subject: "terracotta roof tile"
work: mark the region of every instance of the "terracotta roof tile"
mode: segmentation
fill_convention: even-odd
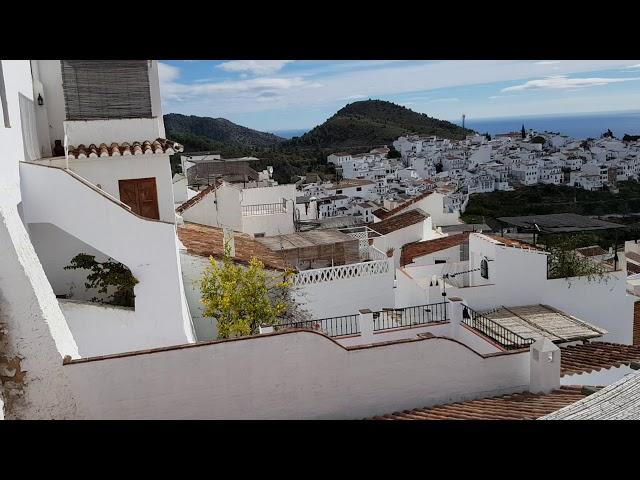
[[[543,250],[538,247],[523,241],[520,241],[497,235],[487,234],[483,234],[498,242],[510,247],[521,248],[541,251]]]
[[[561,347],[561,376],[584,373],[588,373],[625,365],[629,365],[634,361],[640,361],[640,345],[628,345],[605,342],[592,342],[584,344]]]
[[[586,397],[590,392],[579,386],[563,386],[547,394],[533,394],[529,392],[525,392],[455,403],[402,411],[374,417],[373,420],[533,420],[551,413]]]
[[[69,145],[69,158],[74,159],[108,157],[151,154],[173,154],[177,152],[182,152],[184,148],[181,144],[165,139],[158,138],[154,141],[146,140],[141,142],[137,141],[130,143],[126,142],[118,143],[115,142],[108,145],[104,143],[98,145],[94,144],[87,145],[81,144],[76,147]]]
[[[201,191],[190,199],[185,202],[175,209],[176,213],[181,213],[194,205],[198,203],[209,193],[215,189],[221,186],[222,181],[216,180],[213,184]]]
[[[391,210],[387,210],[383,208],[378,209],[373,212],[374,215],[382,220],[394,215],[400,212],[406,208],[428,196],[434,192],[428,191],[430,192],[425,192],[407,201]]]
[[[400,264],[404,266],[412,262],[414,258],[457,246],[467,242],[469,237],[470,232],[465,232],[458,234],[437,239],[411,243],[406,245],[402,248]]]
[[[372,223],[368,224],[369,228],[383,235],[405,228],[423,221],[429,216],[422,211],[423,210],[416,209],[391,217],[376,223]]]
[[[608,251],[599,246],[595,245],[597,246],[592,246],[584,247],[576,249],[576,251],[583,255],[583,256],[588,257],[604,255],[608,254]]]
[[[186,223],[177,227],[178,237],[189,253],[196,255],[207,257],[222,258],[223,254],[223,230],[219,228],[190,223]],[[283,270],[290,268],[282,258],[276,253],[270,250],[251,237],[245,234],[234,233],[235,253],[234,260],[241,263],[248,263],[252,257],[256,257],[263,262],[264,266],[272,269]]]

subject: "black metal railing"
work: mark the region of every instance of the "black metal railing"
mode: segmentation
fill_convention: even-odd
[[[275,214],[286,213],[286,207],[284,203],[259,204],[251,205],[246,205],[242,206],[242,216],[261,215],[266,215]]]
[[[359,320],[359,315],[346,315],[348,316],[333,317],[306,321],[285,323],[273,326],[275,331],[280,331],[284,329],[309,329],[318,331],[330,337],[359,334],[360,333]]]
[[[527,347],[534,343],[536,339],[530,338],[525,338],[494,321],[482,314],[465,305],[466,314],[463,310],[463,318],[462,323],[474,329],[497,343],[507,350],[519,349]]]
[[[437,322],[443,322],[448,320],[447,307],[447,302],[408,307],[397,309],[388,309],[373,313],[373,331],[380,331],[427,324]]]

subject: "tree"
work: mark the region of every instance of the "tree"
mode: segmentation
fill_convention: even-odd
[[[387,158],[399,158],[401,157],[401,153],[395,149],[396,148],[392,146],[388,148],[390,150],[387,156]]]
[[[281,279],[269,288],[267,277],[263,263],[254,257],[250,260],[247,269],[233,262],[227,244],[222,261],[219,263],[212,257],[200,281],[201,300],[205,308],[203,316],[216,318],[218,329],[218,338],[229,338],[257,334],[261,325],[275,325],[283,318],[287,317],[295,307],[291,305],[289,278],[294,272],[285,272]]]
[[[105,294],[113,287],[116,290],[104,300],[100,300],[97,296],[91,299],[92,302],[100,302],[112,305],[130,307],[134,307],[135,301],[134,288],[138,281],[127,267],[121,263],[114,261],[110,258],[103,262],[96,261],[95,256],[81,253],[72,258],[70,265],[64,267],[65,270],[87,269],[92,272],[87,276],[86,289],[97,288],[97,292]]]
[[[540,240],[545,244],[545,248],[550,254],[548,258],[548,278],[563,278],[568,279],[572,277],[586,277],[588,281],[608,281],[608,269],[602,264],[594,261],[579,254],[575,249],[583,246],[584,240],[578,235],[550,235]]]
[[[613,132],[609,129],[608,128],[607,132],[603,133],[602,136],[604,138],[615,138]]]
[[[487,140],[487,141],[491,141],[491,136],[487,131],[484,135]]]
[[[521,134],[522,139],[525,139],[526,137],[526,132],[524,126],[525,125],[522,125]]]

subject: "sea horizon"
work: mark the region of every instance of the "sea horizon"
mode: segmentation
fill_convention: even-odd
[[[574,138],[597,138],[609,128],[616,137],[622,138],[625,134],[640,135],[640,109],[632,110],[597,112],[544,114],[540,115],[519,115],[513,116],[474,118],[467,115],[464,126],[480,133],[488,133],[492,135],[520,130],[523,124],[527,130],[531,128],[540,132],[547,131],[559,132]],[[300,136],[315,127],[306,128],[274,130],[267,132],[289,139]],[[461,119],[447,120],[459,126],[463,125]]]

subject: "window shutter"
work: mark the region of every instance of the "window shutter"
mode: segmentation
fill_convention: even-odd
[[[152,112],[149,78],[149,66],[147,60],[61,60],[61,66],[66,115],[67,120],[83,120],[125,118],[151,118]]]

